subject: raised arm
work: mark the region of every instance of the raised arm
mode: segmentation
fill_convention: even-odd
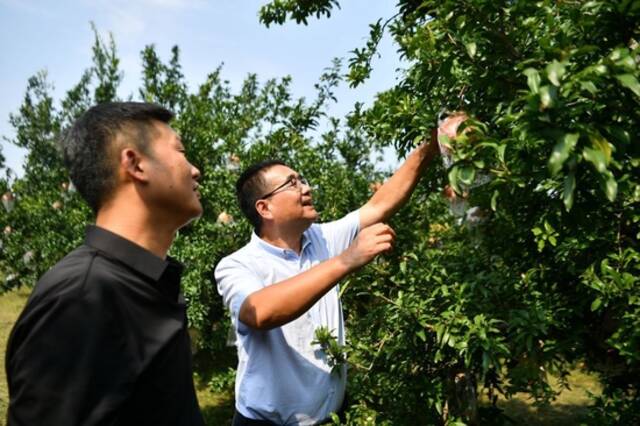
[[[413,151],[399,168],[374,194],[360,210],[360,226],[363,228],[375,223],[386,221],[407,202],[424,171],[439,151],[437,138],[439,133],[454,138],[458,127],[466,118],[465,114],[456,114],[446,119],[438,129],[433,130],[429,140],[424,142]]]

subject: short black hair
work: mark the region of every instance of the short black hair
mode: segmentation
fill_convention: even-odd
[[[261,196],[268,192],[267,184],[264,179],[264,171],[276,165],[289,166],[281,160],[269,159],[254,164],[250,166],[242,172],[236,183],[236,193],[241,211],[254,227],[256,233],[259,235],[262,223],[262,219],[255,207],[255,203],[259,200]]]
[[[61,146],[64,163],[68,169],[71,180],[78,191],[96,214],[103,204],[112,195],[116,185],[117,156],[115,143],[119,136],[123,136],[126,143],[130,143],[144,153],[148,153],[150,141],[155,132],[154,121],[169,123],[174,117],[173,112],[157,104],[137,102],[109,102],[93,106],[80,116],[68,130],[63,133],[61,140]]]

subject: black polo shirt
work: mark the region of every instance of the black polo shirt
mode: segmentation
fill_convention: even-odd
[[[84,244],[69,254],[44,275],[36,285],[11,334],[7,348],[6,367],[10,398],[8,425],[203,425],[193,383],[192,364],[184,298],[180,291],[180,279],[183,266],[171,258],[163,260],[137,245],[119,236],[96,226],[89,226]]]

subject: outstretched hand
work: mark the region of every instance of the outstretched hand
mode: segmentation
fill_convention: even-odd
[[[462,123],[468,119],[468,117],[465,112],[455,112],[450,115],[438,125],[438,135],[445,135],[452,139],[458,136],[457,132],[458,128]]]
[[[469,118],[464,112],[457,112],[450,115],[444,120],[439,125],[435,132],[432,132],[432,144],[439,145],[441,153],[444,155],[450,155],[452,150],[451,142],[449,142],[458,136],[458,129],[461,124]],[[446,142],[439,138],[446,135],[450,140]]]
[[[358,236],[348,249],[339,256],[350,269],[356,269],[372,261],[379,254],[390,251],[393,247],[396,235],[394,230],[389,226],[383,223],[376,223],[361,230]]]

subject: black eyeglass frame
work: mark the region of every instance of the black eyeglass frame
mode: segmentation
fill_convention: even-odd
[[[303,185],[309,185],[307,179],[300,175],[290,175],[284,183],[275,188],[275,189],[257,199],[259,200],[266,199],[276,194],[280,190],[288,185],[292,187],[297,187]]]

